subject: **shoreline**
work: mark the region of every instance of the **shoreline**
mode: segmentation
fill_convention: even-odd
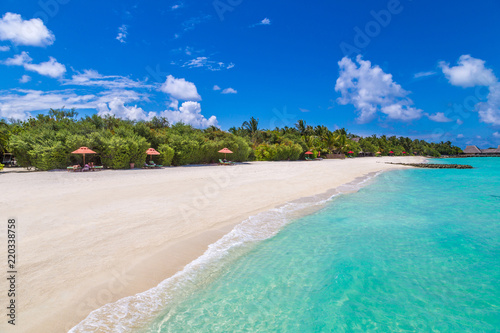
[[[53,242],[56,237],[64,239],[58,243],[62,259],[36,242],[46,240],[49,233],[41,225],[32,232],[21,233],[21,256],[24,260],[25,274],[31,277],[23,292],[44,287],[32,296],[26,308],[20,308],[20,324],[24,332],[39,332],[45,328],[53,332],[65,332],[80,322],[92,311],[106,304],[150,289],[176,274],[203,254],[207,248],[249,217],[301,198],[321,194],[369,173],[406,168],[402,166],[384,164],[385,160],[397,161],[424,161],[418,157],[391,157],[309,162],[252,162],[247,165],[224,167],[171,168],[151,171],[136,170],[76,175],[62,172],[36,173],[35,188],[31,195],[35,206],[49,209],[61,195],[56,192],[46,197],[37,194],[36,189],[56,180],[59,191],[73,184],[62,197],[68,197],[67,207],[56,206],[51,212],[42,212],[42,219],[54,220],[50,227],[55,236],[48,237]],[[45,265],[58,264],[67,271],[58,287],[59,280],[51,280]],[[14,211],[20,221],[32,219],[36,207],[24,209],[18,204]],[[94,209],[80,217],[70,209],[86,204]],[[101,203],[94,206],[87,193],[93,193],[92,185],[97,186],[94,191],[105,191],[100,195],[94,194]],[[178,185],[177,192],[172,189],[155,190],[155,182],[162,184]],[[295,178],[312,173],[313,177],[306,186]],[[20,189],[34,186],[25,180],[17,184]],[[28,176],[23,174],[15,177],[14,183]],[[44,251],[55,256],[42,259]],[[31,328],[22,318],[30,317]],[[144,224],[137,221],[137,216],[143,216]],[[47,309],[52,309],[53,316],[47,316]],[[141,191],[142,183],[146,184],[146,192]],[[92,252],[103,255],[98,258],[92,256]],[[131,179],[135,180],[130,184],[121,184]],[[180,219],[182,223],[171,223]],[[111,184],[111,190],[104,190]],[[96,239],[91,238],[94,231]],[[134,200],[127,198],[128,193]],[[168,235],[159,235],[168,231]],[[90,271],[84,274],[86,267]]]

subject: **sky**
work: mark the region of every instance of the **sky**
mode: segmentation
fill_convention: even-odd
[[[483,148],[500,146],[500,2],[493,0],[464,1],[394,0],[353,1],[339,0],[308,2],[304,1],[218,0],[189,1],[185,0],[146,1],[46,0],[35,1],[1,0],[0,5],[0,118],[26,119],[54,108],[76,108],[80,116],[96,114],[139,120],[161,116],[173,123],[181,121],[201,129],[214,125],[226,130],[254,117],[259,118],[259,128],[292,127],[300,119],[313,126],[324,125],[331,129],[346,128],[349,132],[363,136],[375,134],[403,136],[435,142],[450,141],[463,148],[471,143]]]

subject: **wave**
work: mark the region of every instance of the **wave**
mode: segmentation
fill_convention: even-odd
[[[185,266],[183,270],[168,278],[153,288],[133,296],[126,297],[97,309],[93,311],[82,321],[67,333],[100,332],[111,332],[116,333],[137,332],[142,330],[161,313],[166,311],[184,297],[214,280],[223,267],[227,267],[228,263],[251,249],[251,245],[275,236],[282,228],[296,218],[316,210],[339,195],[355,192],[366,185],[368,181],[379,175],[382,171],[360,177],[323,194],[300,199],[250,217],[234,227],[231,231],[216,242],[210,245],[204,254]]]

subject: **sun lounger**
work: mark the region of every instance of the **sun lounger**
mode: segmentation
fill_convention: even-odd
[[[143,167],[144,168],[150,169],[161,168],[163,167],[163,165],[151,164],[147,164],[145,163]]]
[[[224,161],[221,159],[219,159],[219,165],[233,165],[234,163],[235,162],[228,161]]]
[[[67,171],[81,171],[81,167],[78,165],[75,165],[67,167]]]

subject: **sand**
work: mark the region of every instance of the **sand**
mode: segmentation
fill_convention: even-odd
[[[187,264],[198,257],[212,244],[248,217],[300,198],[323,193],[369,173],[406,167],[387,164],[383,162],[423,162],[421,157],[383,157],[336,160],[283,162],[254,162],[231,166],[197,166],[164,168],[160,170],[106,170],[98,172],[77,173],[62,171],[40,172],[1,172],[0,177],[2,195],[0,199],[2,230],[6,230],[8,217],[17,220],[17,261],[16,329],[6,323],[5,309],[0,324],[0,332],[65,332],[85,318],[91,311],[121,298],[147,290],[179,271]],[[0,283],[1,300],[6,303],[7,280],[3,278]],[[5,253],[2,268],[7,271],[7,262]],[[2,232],[2,244],[6,244],[6,232]],[[0,304],[3,309],[8,305]]]

